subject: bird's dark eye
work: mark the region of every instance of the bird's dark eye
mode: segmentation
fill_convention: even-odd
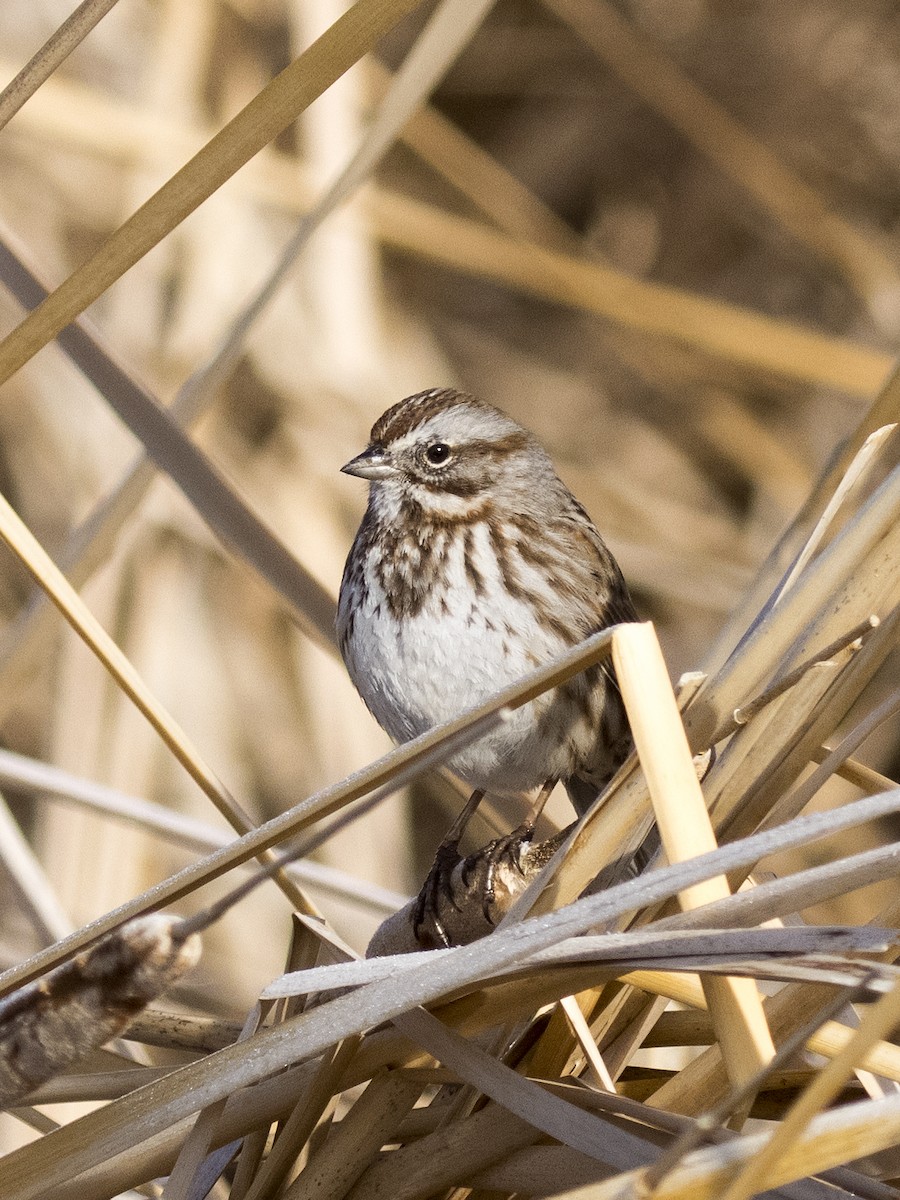
[[[447,444],[440,442],[429,444],[425,451],[425,456],[428,462],[433,465],[440,465],[444,463],[449,459],[451,452],[450,448]]]

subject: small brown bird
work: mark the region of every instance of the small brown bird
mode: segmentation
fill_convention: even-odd
[[[337,628],[342,655],[354,684],[380,725],[399,743],[457,715],[601,629],[638,618],[619,567],[585,511],[556,474],[549,456],[531,434],[496,408],[452,389],[431,389],[402,400],[374,423],[369,446],[341,469],[370,482],[368,507],[347,560],[340,592]],[[607,666],[595,666],[513,713],[510,720],[455,756],[448,765],[479,794],[518,795],[562,780],[577,811],[584,812],[631,749],[626,719],[615,680]]]

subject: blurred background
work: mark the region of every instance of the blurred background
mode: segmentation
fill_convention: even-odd
[[[251,506],[333,596],[365,499],[363,485],[338,473],[386,406],[421,388],[453,384],[497,404],[537,433],[617,555],[643,615],[657,622],[673,676],[702,665],[755,572],[889,372],[900,326],[900,16],[881,0],[719,3],[708,0],[500,0],[432,97],[362,191],[316,235],[194,427],[194,435]],[[219,775],[257,820],[264,820],[369,761],[389,748],[333,656],[306,639],[265,584],[224,550],[175,486],[159,478],[130,515],[82,595]],[[222,125],[341,13],[338,0],[122,0],[0,134],[0,226],[48,287],[59,283]],[[299,219],[364,138],[370,115],[430,10],[426,4],[309,109],[300,120],[113,286],[87,313],[102,342],[165,403],[210,356],[276,262]],[[224,830],[224,823],[60,618],[49,620],[23,653],[20,613],[32,592],[25,574],[4,553],[0,575],[0,737],[4,746]],[[7,383],[0,411],[0,489],[54,556],[125,474],[139,448],[94,390],[53,346]],[[82,806],[9,787],[4,798],[35,846],[58,911],[44,930],[18,908],[14,887],[5,884],[1,946],[4,965],[123,901],[196,857],[197,850]],[[319,857],[362,883],[360,897],[309,888],[340,934],[359,950],[396,896],[415,892],[452,811],[451,799],[423,786],[389,803],[330,843]],[[289,929],[287,907],[274,890],[257,895],[207,939],[206,972],[187,983],[211,1010],[238,1012],[282,965]],[[74,7],[68,0],[6,0],[0,8],[0,82],[10,79]],[[888,733],[867,757],[888,775],[900,768]],[[22,316],[5,290],[0,295],[3,334]]]

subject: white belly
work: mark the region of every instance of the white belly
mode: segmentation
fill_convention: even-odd
[[[347,648],[347,666],[354,682],[376,719],[397,742],[406,741],[476,705],[566,649],[559,638],[537,623],[530,603],[510,597],[497,575],[483,570],[484,595],[476,597],[464,570],[461,553],[450,558],[444,587],[413,617],[394,618],[378,585],[370,582],[369,593],[355,617],[352,638]],[[552,694],[515,711],[510,720],[455,756],[448,764],[470,785],[501,794],[528,791],[552,777],[567,777],[573,768],[573,738],[586,743],[588,729],[560,731],[556,722],[539,726],[539,717],[552,703]]]

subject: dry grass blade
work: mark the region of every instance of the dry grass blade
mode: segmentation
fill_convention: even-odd
[[[307,1169],[285,1192],[285,1200],[336,1200],[345,1195],[369,1164],[384,1143],[389,1142],[398,1125],[412,1107],[422,1090],[422,1083],[402,1072],[392,1071],[373,1079],[338,1131],[312,1160]]]
[[[41,86],[73,50],[114,6],[118,0],[82,0],[82,2],[0,94],[0,130],[4,127],[21,107]]]
[[[549,1134],[557,1140],[602,1162],[625,1166],[642,1157],[645,1149],[640,1139],[609,1125],[541,1088],[538,1084],[515,1072],[449,1029],[431,1014],[418,1010],[405,1013],[394,1022],[400,1030],[465,1080],[537,1129]]]
[[[161,407],[80,324],[75,324],[60,333],[60,344],[140,441],[149,457],[183,490],[197,510],[226,545],[236,548],[245,562],[251,564],[286,601],[301,627],[326,648],[333,648],[334,600],[247,506],[203,452],[183,431],[176,416]],[[9,247],[0,243],[0,268],[4,277],[26,304],[46,292]],[[128,475],[124,488],[117,492],[112,507],[104,505],[103,514],[112,512],[116,522],[123,520],[151,480],[139,466]],[[197,397],[192,389],[184,396],[188,417]],[[83,582],[87,563],[82,565],[77,577]],[[78,550],[85,553],[84,536]]]
[[[831,1167],[891,1145],[900,1130],[900,1098],[894,1098],[848,1105],[814,1119],[805,1133],[777,1165],[766,1182],[769,1189],[824,1172]],[[743,1138],[717,1147],[696,1151],[653,1192],[654,1200],[719,1200],[733,1175],[757,1152],[766,1134]],[[569,1200],[636,1200],[644,1194],[639,1172],[558,1195]]]
[[[0,495],[0,536],[18,557],[71,625],[115,679],[118,684],[157,732],[175,757],[236,831],[245,833],[254,828],[254,822],[205,763],[186,735],[146,686],[137,671],[93,616],[4,498]],[[291,901],[304,911],[314,911],[296,884],[283,876],[277,881]]]
[[[55,797],[78,805],[91,812],[100,812],[147,831],[185,848],[205,853],[227,846],[234,838],[209,824],[174,811],[162,805],[123,793],[76,777],[46,764],[0,749],[0,783],[44,799]],[[348,872],[312,860],[287,865],[288,874],[295,874],[300,882],[336,895],[356,900],[385,915],[394,912],[406,902],[406,896],[357,877]],[[58,931],[49,940],[62,936]]]
[[[4,799],[0,796],[0,856],[4,869],[20,895],[20,900],[43,941],[53,941],[70,933],[72,925],[37,858]]]
[[[333,648],[334,602],[239,500],[179,427],[193,420],[211,398],[215,387],[233,366],[250,331],[278,291],[290,269],[317,229],[369,176],[412,113],[471,36],[493,2],[475,5],[446,0],[432,17],[398,74],[358,152],[299,226],[265,283],[237,318],[212,359],[193,374],[180,390],[168,414],[146,393],[85,330],[78,327],[62,332],[61,344],[135,434],[155,463],[179,484],[213,529],[261,572],[291,604],[303,625],[328,648]],[[104,553],[94,540],[101,535],[105,547],[118,527],[149,484],[150,474],[137,465],[118,489],[119,503],[106,502],[90,521],[90,538],[79,531],[72,551],[65,555],[82,583]],[[47,294],[8,247],[0,246],[1,273],[23,304],[32,309],[43,303]]]
[[[17,370],[0,411],[0,490],[70,584],[51,583],[77,627],[94,620],[260,822],[235,838],[141,712],[12,559],[0,576],[0,741],[0,783],[8,797],[0,943],[13,1007],[67,976],[71,958],[136,917],[179,901],[186,915],[140,917],[204,936],[203,961],[129,1028],[123,1046],[96,1049],[28,1095],[29,1105],[79,1104],[48,1119],[33,1107],[0,1115],[0,1194],[4,1200],[109,1200],[109,1196],[427,1200],[434,1195],[647,1195],[718,1199],[763,1187],[787,1200],[897,1200],[900,1051],[889,1030],[898,975],[896,657],[900,616],[900,375],[893,374],[900,269],[890,248],[893,91],[900,49],[874,0],[823,17],[815,0],[735,6],[576,0],[440,0],[413,14],[413,0],[241,0],[129,5],[73,0],[58,14],[13,0],[0,4],[1,86],[51,37],[0,104],[0,120],[29,93],[0,140],[0,281],[2,379],[57,332],[58,346]],[[338,472],[389,403],[442,382],[494,402],[535,434],[602,532],[675,672],[706,665],[674,703],[661,663],[628,648],[647,628],[612,634],[639,749],[576,825],[559,787],[531,843],[484,843],[516,825],[501,796],[469,829],[448,904],[476,913],[485,938],[450,951],[359,961],[385,909],[401,924],[458,795],[441,794],[433,770],[547,690],[610,656],[611,640],[598,637],[470,712],[389,754],[335,658],[333,600],[364,492]],[[254,859],[269,851],[323,909],[322,919],[291,915]],[[362,52],[376,44],[395,77],[375,88]],[[669,856],[646,839],[657,809]],[[265,1018],[240,1042],[243,1015],[258,1005]],[[93,32],[40,86],[76,33]],[[689,757],[714,746],[699,784]],[[734,1133],[749,1110],[757,1137]]]
[[[285,839],[295,835],[316,821],[380,787],[388,795],[435,763],[451,755],[461,745],[482,735],[507,709],[520,706],[610,654],[611,632],[604,631],[503,691],[483,705],[408,742],[341,783],[328,788],[279,815],[84,928],[46,952],[42,952],[0,976],[0,989],[8,990],[41,974],[102,934],[134,916],[169,904]]]
[[[900,417],[900,373],[893,371],[862,419],[842,446],[834,452],[832,460],[787,530],[781,535],[758,574],[756,581],[733,612],[707,656],[707,670],[711,672],[720,669],[725,659],[769,607],[773,592],[801,553],[817,524],[821,524],[824,512],[835,510],[834,497],[838,494],[846,495],[852,488],[847,483],[856,473],[860,454],[864,454],[862,475],[865,474],[866,444],[882,429],[894,427]],[[876,441],[876,447],[892,446],[892,438]]]
[[[189,1200],[197,1194],[206,1196],[221,1173],[232,1159],[238,1147],[237,1143],[221,1145],[212,1153],[211,1147],[225,1112],[227,1102],[224,1098],[201,1111],[179,1152],[160,1200]],[[237,1040],[244,1040],[259,1028],[264,1016],[263,1005],[257,1004],[249,1012]]]
[[[900,1019],[900,987],[896,987],[873,1006],[845,1047],[814,1080],[790,1110],[761,1152],[748,1163],[728,1186],[722,1200],[750,1200],[787,1150],[794,1144],[816,1114],[830,1104],[853,1073],[868,1050],[883,1038],[887,1037]]]
[[[613,660],[639,758],[647,781],[661,840],[670,863],[681,862],[715,849],[716,842],[662,654],[652,625],[620,627],[613,639]],[[748,981],[704,978],[704,986],[716,1031],[734,1079],[739,1082],[756,1074],[775,1053],[755,984]],[[722,875],[680,895],[682,907],[690,910],[729,894],[728,882]]]
[[[261,1200],[276,1193],[278,1188],[283,1185],[295,1161],[299,1156],[324,1112],[336,1103],[336,1096],[340,1093],[341,1079],[358,1048],[358,1039],[349,1039],[338,1046],[332,1055],[325,1056],[311,1083],[287,1120],[278,1131],[278,1138],[241,1200]],[[386,1114],[390,1107],[381,1096],[382,1113]]]
[[[113,283],[297,117],[320,94],[374,45],[398,20],[416,8],[419,0],[357,0],[356,4],[295,61],[265,87],[262,92],[130,218],[95,255],[61,285],[0,344],[0,382],[6,380],[80,314]]]
[[[852,491],[859,486],[871,469],[884,444],[897,428],[896,423],[883,427],[870,434],[854,458],[807,541],[788,573],[773,603],[777,603],[783,594],[788,590],[818,549],[833,519]]]
[[[627,328],[658,334],[745,368],[776,373],[790,379],[813,383],[867,398],[880,391],[895,364],[892,357],[856,344],[684,291],[633,278],[611,268],[496,232],[481,224],[398,193],[376,190],[364,202],[382,238],[395,248],[478,279],[494,281],[512,289],[617,322]],[[295,170],[277,174],[276,184],[258,187],[266,200],[295,211],[306,206],[299,204]]]
[[[882,880],[891,878],[900,860],[900,846],[894,843],[847,856],[836,862],[823,863],[798,873],[766,882],[745,891],[737,892],[724,900],[705,905],[701,909],[664,918],[654,923],[656,928],[689,928],[703,925],[741,927],[778,918],[786,917]]]
[[[683,864],[678,864],[580,901],[548,917],[524,923],[434,961],[429,970],[405,972],[396,979],[370,985],[256,1034],[244,1044],[231,1046],[76,1121],[53,1135],[55,1152],[48,1166],[49,1143],[40,1150],[30,1146],[0,1159],[0,1185],[7,1200],[31,1200],[69,1176],[88,1169],[167,1128],[235,1090],[263,1079],[288,1063],[316,1056],[340,1040],[494,975],[505,966],[519,963],[523,957],[632,909],[651,904],[741,864],[756,861],[776,844],[782,848],[811,841],[887,811],[897,811],[900,794],[862,800],[837,813],[800,818],[774,833],[762,833]]]
[[[473,1174],[516,1153],[534,1141],[534,1130],[529,1124],[496,1104],[489,1104],[470,1115],[401,1147],[388,1159],[371,1167],[354,1195],[354,1200],[366,1200],[384,1195],[394,1196],[399,1200],[417,1200],[421,1196],[432,1195],[464,1181],[460,1163]]]
[[[795,664],[783,660],[788,647],[800,659],[813,650],[806,642],[812,631],[822,638],[821,644],[828,644],[842,631],[873,613],[883,616],[885,590],[895,590],[899,582],[885,564],[894,562],[892,542],[900,500],[900,474],[895,472],[887,479],[838,537],[813,561],[776,608],[766,613],[720,671],[706,682],[686,713],[685,723],[692,746],[699,749],[708,745],[737,709],[781,661],[783,670]],[[812,619],[823,606],[832,617],[829,626],[815,626]],[[841,593],[848,594],[848,605],[838,610],[829,605],[829,598]],[[839,629],[833,615],[839,610],[843,629]],[[894,604],[887,600],[888,612]],[[806,636],[797,640],[802,629]]]
[[[779,1047],[776,1055],[756,1079],[748,1080],[741,1088],[734,1090],[719,1105],[703,1114],[699,1120],[687,1126],[645,1174],[643,1182],[645,1189],[650,1193],[658,1187],[663,1178],[679,1164],[687,1153],[703,1143],[712,1132],[725,1124],[731,1112],[739,1108],[763,1085],[765,1078],[804,1047],[807,1041],[826,1020],[838,1014],[850,999],[850,993],[838,992],[824,1008],[802,1029],[798,1030]]]
[[[554,946],[524,956],[518,963],[495,973],[491,980],[530,974],[536,970],[564,964],[610,964],[620,971],[633,969],[636,961],[652,959],[673,959],[673,970],[692,969],[675,959],[691,961],[766,957],[816,955],[819,961],[842,950],[882,952],[896,942],[890,931],[866,927],[809,927],[742,930],[691,925],[689,933],[670,923],[670,929],[660,929],[661,921],[648,929],[594,936],[586,935],[562,941]],[[441,950],[379,957],[292,971],[274,980],[263,989],[261,997],[268,1000],[333,991],[399,977],[409,971],[424,969],[452,951]],[[875,991],[883,991],[893,978],[888,971],[885,986],[869,966]],[[772,970],[780,969],[773,960]]]

